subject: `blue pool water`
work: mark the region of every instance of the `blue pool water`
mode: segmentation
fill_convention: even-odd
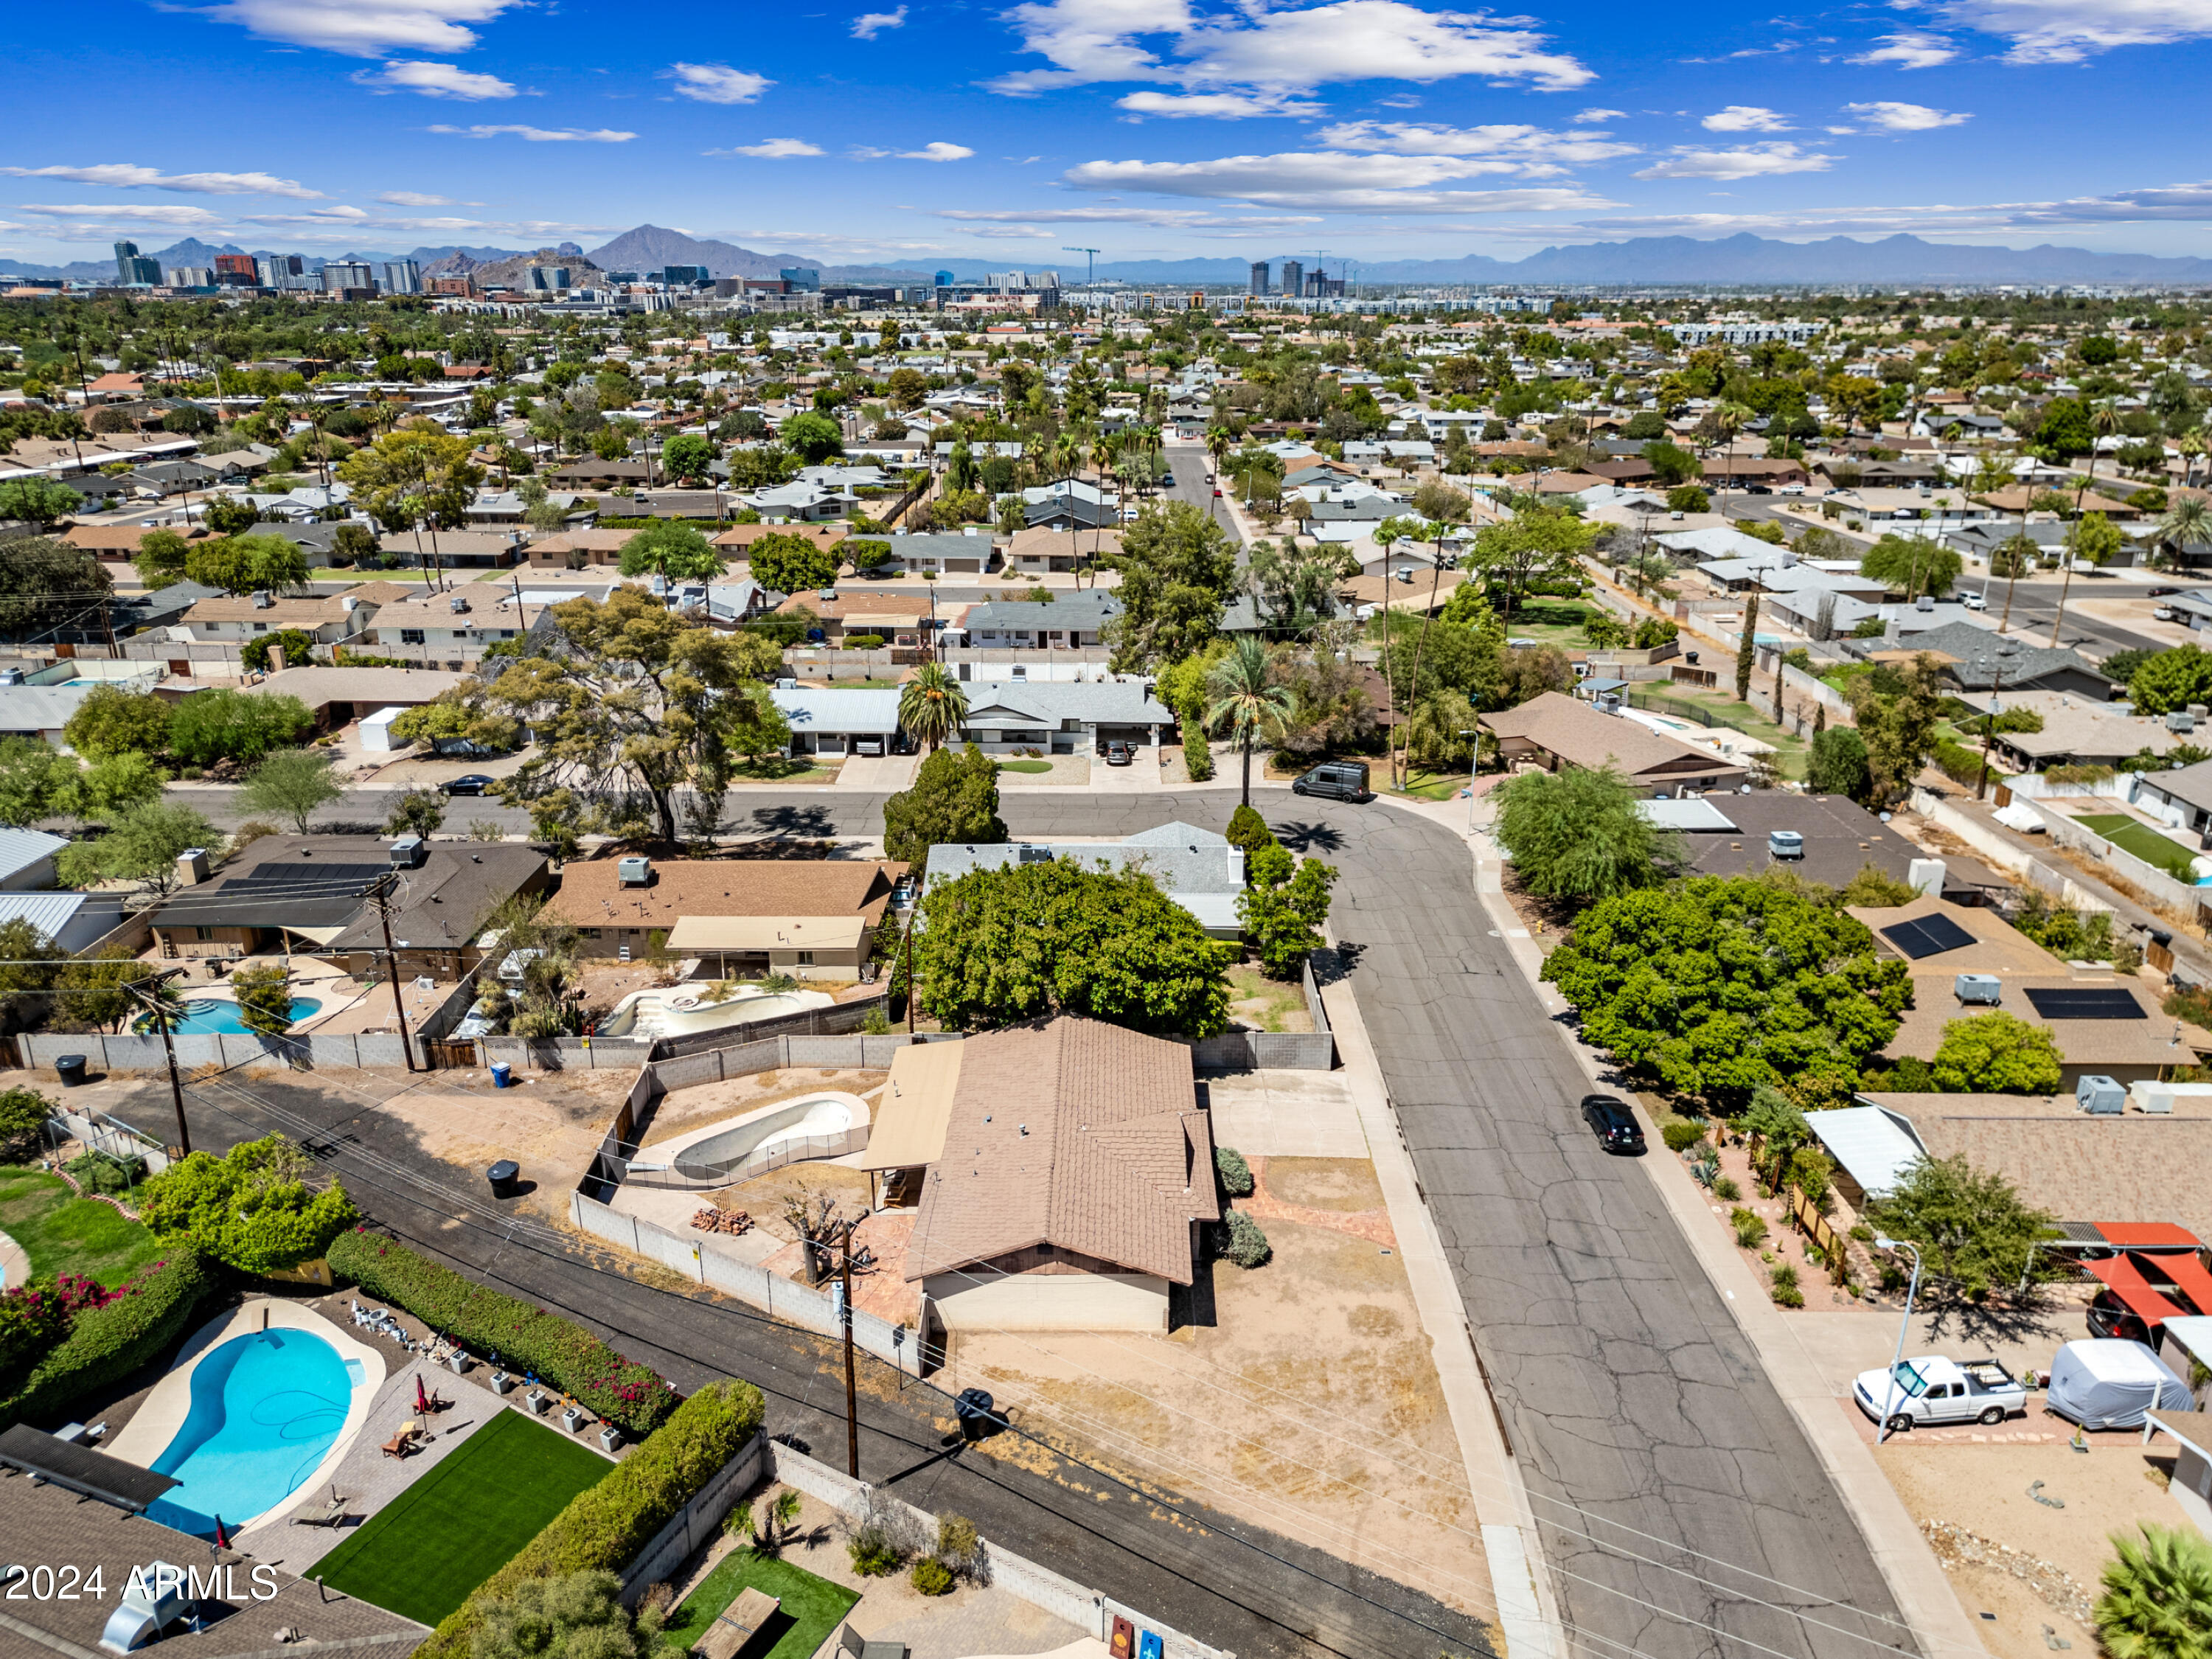
[[[227,1000],[203,999],[187,1002],[185,1016],[173,1026],[173,1034],[246,1033],[248,1030],[237,1003]],[[295,1024],[319,1010],[322,1005],[317,998],[295,998],[289,1005],[289,1017]],[[142,1020],[141,1030],[154,1030],[151,1024]]]
[[[149,1517],[185,1533],[212,1539],[217,1515],[230,1531],[283,1503],[310,1476],[343,1428],[354,1386],[362,1380],[325,1340],[305,1331],[281,1328],[233,1338],[206,1354],[191,1376],[191,1406],[185,1423],[151,1468],[181,1482],[149,1508]]]

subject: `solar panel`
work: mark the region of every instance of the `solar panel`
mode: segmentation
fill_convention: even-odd
[[[2026,994],[2038,1015],[2047,1020],[2118,1019],[2148,1019],[2148,1013],[2130,992],[2118,988],[2051,988],[2027,989]]]
[[[1948,916],[1934,914],[1920,919],[1901,922],[1881,930],[1884,937],[1908,957],[1917,960],[1976,943],[1974,937]]]

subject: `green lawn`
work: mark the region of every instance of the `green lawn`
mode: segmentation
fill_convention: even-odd
[[[1505,630],[1510,639],[1531,639],[1540,644],[1579,648],[1588,644],[1582,629],[1597,607],[1576,602],[1538,599],[1524,602],[1517,607]]]
[[[612,1467],[605,1458],[563,1434],[509,1410],[495,1407],[494,1415],[463,1444],[349,1536],[311,1571],[331,1588],[434,1626],[541,1531],[576,1495],[604,1478]]]
[[[746,1588],[781,1599],[780,1609],[746,1650],[746,1659],[811,1659],[860,1598],[859,1595],[780,1559],[757,1558],[742,1547],[731,1552],[672,1614],[661,1638],[667,1647],[681,1653],[696,1643],[712,1621]]]
[[[999,770],[1023,774],[1048,774],[1053,769],[1051,762],[1039,759],[999,760],[997,766]]]
[[[2083,815],[2076,820],[2084,827],[2155,867],[2161,868],[2185,884],[2196,879],[2190,867],[2193,853],[2134,818],[2120,814]]]
[[[90,1277],[112,1289],[137,1269],[162,1256],[162,1247],[146,1227],[125,1217],[107,1204],[75,1197],[60,1177],[27,1168],[0,1167],[0,1230],[13,1237],[29,1256],[33,1277],[48,1278],[67,1272]]]
[[[1468,784],[1468,772],[1458,770],[1444,774],[1433,774],[1417,768],[1409,769],[1406,787],[1401,790],[1390,789],[1387,784],[1388,768],[1379,769],[1384,792],[1436,801],[1450,799]]]

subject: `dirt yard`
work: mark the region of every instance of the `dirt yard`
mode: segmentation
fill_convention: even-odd
[[[1475,1506],[1372,1166],[1362,1159],[1255,1158],[1261,1190],[1237,1204],[1260,1221],[1274,1250],[1271,1261],[1249,1272],[1221,1261],[1204,1269],[1192,1301],[1198,1318],[1166,1336],[1017,1333],[959,1335],[943,1386],[988,1388],[1025,1429],[1085,1455],[1137,1485],[1168,1485],[1224,1512],[1318,1547],[1486,1620],[1494,1615]]]
[[[2146,1449],[2134,1431],[2088,1436],[2093,1449],[2085,1455],[2071,1449],[2062,1438],[2044,1445],[1933,1443],[1908,1435],[1880,1449],[1875,1455],[1916,1521],[1929,1536],[1966,1611],[1997,1659],[2045,1659],[2056,1649],[2045,1636],[2071,1644],[2075,1659],[2095,1659],[2096,1642],[2087,1624],[2115,1531],[2132,1535],[2138,1522],[2191,1529],[2191,1522],[2164,1486],[2173,1462],[2173,1442],[2165,1438]],[[2040,1503],[2028,1494],[2039,1480],[2039,1496],[2063,1507]]]
[[[477,1179],[490,1163],[506,1158],[521,1164],[523,1179],[535,1185],[522,1201],[527,1208],[550,1220],[567,1222],[568,1195],[591,1161],[619,1103],[636,1079],[632,1068],[551,1073],[518,1072],[509,1089],[493,1090],[485,1073],[429,1073],[418,1088],[396,1093],[379,1108],[380,1115],[407,1126],[424,1152]]]

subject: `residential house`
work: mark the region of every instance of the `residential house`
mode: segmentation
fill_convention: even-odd
[[[1788,485],[1802,485],[1808,481],[1805,463],[1788,459],[1717,453],[1702,458],[1702,481],[1710,488],[1741,489],[1758,493]]]
[[[1999,696],[2004,708],[2030,711],[2040,716],[2043,728],[2037,732],[1998,730],[1992,739],[1995,750],[2013,769],[2037,772],[2059,765],[2099,765],[2119,767],[2147,750],[2156,757],[2195,741],[2199,733],[2172,732],[2161,718],[2129,714],[2115,704],[2058,690],[2033,690],[2014,693],[2009,688]],[[2158,779],[2176,775],[2161,770],[2154,775]]]
[[[520,526],[527,522],[532,505],[515,490],[480,489],[464,514],[469,527],[476,529]],[[572,492],[551,492],[544,499],[544,503],[562,515],[563,522],[590,516],[596,499]]]
[[[407,599],[417,591],[412,585],[371,581],[340,594],[304,598],[278,596],[265,590],[241,595],[222,595],[197,601],[185,613],[180,624],[195,641],[224,641],[242,644],[257,635],[295,629],[307,634],[316,644],[327,646],[359,637],[383,606]]]
[[[883,755],[893,752],[902,744],[898,711],[900,694],[896,689],[832,688],[787,682],[772,688],[769,696],[793,732],[786,753],[836,757],[851,754]]]
[[[889,538],[891,561],[910,574],[984,574],[993,568],[998,552],[988,529],[969,525],[958,532],[906,532],[895,530]]]
[[[1028,841],[988,844],[938,844],[930,849],[927,862],[927,889],[981,869],[1003,869],[1048,860],[1113,872],[1140,869],[1215,938],[1235,939],[1242,931],[1236,901],[1247,890],[1243,853],[1219,834],[1178,820],[1115,841],[1058,842]]]
[[[1923,653],[1933,655],[1946,681],[1963,693],[1974,695],[2036,690],[2060,691],[2097,701],[2109,699],[2115,688],[2094,666],[2072,649],[2035,647],[2015,635],[1997,635],[1983,622],[1958,621],[1915,630],[1910,627],[1914,613],[1903,612],[1897,621],[1901,636],[1893,647],[1879,640],[1844,641],[1844,648],[1863,657],[1895,647],[1915,656]]]
[[[1355,614],[1370,608],[1419,613],[1443,610],[1460,586],[1472,579],[1470,572],[1455,569],[1433,572],[1425,565],[1418,568],[1393,556],[1394,575],[1364,574],[1339,580],[1334,596],[1341,608]],[[1243,598],[1231,605],[1249,605],[1249,598]],[[1224,619],[1224,631],[1230,631]]]
[[[620,458],[611,460],[588,455],[547,470],[539,476],[550,490],[570,490],[600,493],[617,486],[649,485],[658,481],[658,467],[647,458]]]
[[[228,958],[272,953],[318,955],[335,960],[358,979],[382,974],[385,951],[384,922],[371,894],[388,890],[399,975],[455,981],[496,949],[496,938],[480,937],[485,919],[508,897],[544,890],[552,879],[544,856],[527,846],[474,842],[392,842],[372,836],[277,835],[257,839],[210,877],[198,878],[190,854],[179,863],[188,882],[148,917],[161,957],[171,959]]]
[[[1101,645],[1108,625],[1124,608],[1110,590],[1085,589],[1057,595],[1048,601],[999,599],[969,605],[956,637],[948,633],[949,642],[981,649],[1067,649]]]
[[[2164,1077],[2167,1067],[2200,1064],[2200,1051],[2212,1052],[2212,1034],[2162,1015],[2158,993],[2134,975],[2115,974],[2107,964],[2069,964],[2023,935],[1993,908],[1964,906],[1927,896],[1899,908],[1850,907],[1849,913],[1872,929],[1882,955],[1905,961],[1913,988],[1913,1005],[1882,1054],[1891,1061],[1907,1057],[1932,1061],[1941,1047],[1946,1025],[1957,1019],[2000,1011],[2051,1033],[2062,1061],[2063,1088],[2071,1089],[2082,1073],[2109,1075],[2124,1083]],[[1977,986],[1996,981],[1996,1001]]]
[[[47,943],[72,956],[85,952],[123,925],[127,913],[123,894],[114,891],[38,891],[0,890],[0,924],[18,920],[27,921]]]
[[[610,529],[576,527],[563,530],[526,546],[522,561],[534,571],[599,568],[611,570],[618,568],[622,551],[640,532],[630,528]]]
[[[1002,554],[1002,568],[1006,574],[1073,572],[1084,565],[1109,560],[1121,552],[1121,535],[1118,531],[1078,532],[1038,527],[1017,532]]]
[[[428,667],[440,665],[456,674],[474,666],[494,644],[515,641],[529,633],[554,603],[574,595],[525,592],[519,599],[511,589],[473,584],[454,591],[422,595],[385,605],[378,611],[368,639],[378,654],[398,656]]]
[[[2185,767],[2142,774],[2132,785],[2129,802],[2141,811],[2177,830],[2197,834],[2204,845],[2212,846],[2212,761],[2200,761]]]
[[[851,533],[849,526],[842,521],[814,525],[778,525],[763,522],[733,526],[712,538],[712,545],[723,551],[726,560],[745,559],[752,544],[767,535],[804,537],[826,550],[843,542]]]
[[[779,971],[801,979],[859,980],[907,866],[883,860],[667,860],[606,857],[568,862],[544,914],[578,927],[586,956],[641,957],[657,943],[679,956],[703,958],[716,977]]]
[[[1009,679],[970,681],[963,739],[990,753],[1008,753],[1030,748],[1057,754],[1097,753],[1111,739],[1157,746],[1162,728],[1175,729],[1176,716],[1152,696],[1148,684],[1138,680],[1066,681],[1025,678],[1018,664]]]
[[[1640,789],[1679,795],[1682,790],[1735,789],[1749,781],[1749,769],[1712,750],[1692,746],[1561,693],[1547,692],[1517,707],[1480,715],[1480,722],[1498,738],[1501,757],[1509,767],[1532,765],[1555,772],[1565,765],[1595,769],[1612,765]]]
[[[918,1206],[904,1269],[927,1314],[947,1332],[975,1329],[1167,1331],[1174,1288],[1191,1286],[1202,1251],[1201,1229],[1219,1220],[1209,1115],[1198,1098],[1186,1046],[1085,1018],[1064,1018],[898,1051],[874,1116],[868,1150],[854,1161],[877,1175],[890,1206]]]
[[[383,666],[328,666],[310,665],[288,667],[241,688],[256,695],[282,695],[297,698],[315,717],[319,731],[337,731],[356,719],[387,708],[409,708],[430,703],[464,684],[467,677],[459,672],[424,668]]]
[[[930,593],[889,594],[868,591],[842,597],[833,589],[793,595],[775,608],[775,616],[807,622],[807,644],[842,647],[854,637],[878,636],[886,643],[912,647],[928,643],[932,636]],[[948,624],[957,619],[951,607],[938,613]]]
[[[854,504],[854,498],[836,490],[811,483],[793,482],[758,489],[738,498],[771,524],[817,522],[842,519]]]
[[[1919,851],[1900,833],[1845,797],[1764,790],[1695,798],[1640,801],[1639,810],[1659,826],[1675,832],[1686,873],[1728,877],[1757,875],[1774,868],[1830,887],[1843,888],[1869,865],[1896,882],[1906,881]],[[1796,838],[1778,843],[1773,839],[1779,831]]]
[[[1116,495],[1083,480],[1069,478],[1025,489],[1020,493],[1027,526],[1085,530],[1116,526],[1121,520],[1122,505]]]
[[[403,566],[447,568],[498,568],[514,564],[520,556],[521,532],[512,531],[441,531],[429,534],[412,532],[386,534],[380,540],[380,548],[386,557]]]
[[[70,844],[68,838],[27,828],[0,828],[0,891],[28,891],[52,889],[58,884],[54,857]]]
[[[1723,524],[1680,531],[1665,531],[1650,537],[1651,541],[1678,562],[1701,565],[1714,562],[1736,561],[1748,566],[1780,566],[1785,559],[1785,550]]]

